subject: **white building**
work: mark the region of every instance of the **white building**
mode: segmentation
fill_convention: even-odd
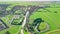
[[[20,17],[20,15],[14,15],[13,19],[14,18],[15,19],[19,19]]]

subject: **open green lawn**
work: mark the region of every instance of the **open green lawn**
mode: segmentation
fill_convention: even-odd
[[[28,34],[28,32],[24,31],[24,34]]]
[[[30,20],[33,20],[37,18],[42,18],[47,23],[50,25],[50,28],[49,31],[46,32],[52,31],[56,29],[60,29],[60,19],[59,19],[60,18],[60,12],[59,12],[60,10],[59,10],[60,8],[45,8],[52,12],[49,12],[47,10],[41,10],[42,12],[35,12],[30,16]],[[54,13],[54,11],[57,11],[58,13]],[[45,31],[43,34],[46,33]],[[31,23],[31,21],[30,22]],[[39,9],[40,10],[40,9]]]
[[[56,29],[58,30],[54,30],[46,33],[47,34],[60,34],[60,29]]]
[[[39,28],[41,31],[46,29],[46,25],[47,27],[46,23],[42,22],[39,26]]]
[[[21,2],[19,1],[14,2],[13,0],[12,2],[10,1],[6,2],[0,2],[2,4],[9,4],[15,6],[15,5],[26,6],[32,6],[30,5],[34,6],[38,6],[40,3],[41,2],[34,2],[22,1]]]
[[[19,31],[19,27],[21,26],[16,26],[18,25],[15,26],[10,28],[0,31],[0,34],[3,34],[7,32],[5,31],[9,31],[10,33],[11,34],[15,34]]]

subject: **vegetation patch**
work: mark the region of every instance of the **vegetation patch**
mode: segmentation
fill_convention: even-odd
[[[45,33],[48,34],[60,34],[60,29],[58,29],[56,30]]]
[[[39,29],[42,31],[46,29],[46,24],[44,22],[39,25]]]

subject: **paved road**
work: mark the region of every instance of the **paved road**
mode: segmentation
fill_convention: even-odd
[[[23,29],[24,27],[27,23],[28,18],[30,14],[30,13],[34,11],[34,8],[28,7],[24,10],[26,11],[25,15],[24,20],[22,23],[22,25],[21,34],[24,34]],[[35,9],[36,9],[36,8],[35,7]]]
[[[46,24],[46,29],[42,30],[43,31],[38,31],[37,27],[38,27],[39,24],[36,25],[35,30],[38,32],[44,32],[49,30],[50,28],[49,24],[48,23],[44,23]]]
[[[29,15],[29,11],[27,11],[25,17],[24,18],[24,22],[23,20],[22,25],[21,34],[24,34],[23,29],[25,25],[27,22],[26,23],[27,19],[28,15]]]
[[[22,25],[21,34],[24,34],[23,29],[24,31],[24,27],[27,23],[27,20],[29,19],[27,19],[31,13],[35,11],[40,8],[42,7],[36,6],[31,6],[29,7],[28,7],[24,10],[26,11],[24,19],[22,23]]]
[[[35,26],[35,30],[38,32],[39,32],[37,28],[39,24],[39,23]]]
[[[24,27],[26,23],[27,18],[29,14],[29,11],[27,11],[23,22],[22,27]]]
[[[26,23],[27,25],[27,21],[30,14],[38,8],[39,7],[34,7],[36,6],[32,7],[29,7],[25,9],[26,13],[25,12],[24,22],[23,20],[22,25],[21,34],[24,34],[23,30],[25,29],[23,29],[25,25]]]

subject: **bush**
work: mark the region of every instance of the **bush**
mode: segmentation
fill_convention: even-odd
[[[8,31],[4,34],[10,34],[10,32]]]

